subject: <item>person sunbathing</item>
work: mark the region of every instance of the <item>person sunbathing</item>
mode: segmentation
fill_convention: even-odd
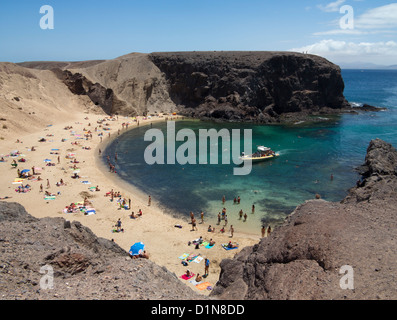
[[[237,245],[232,244],[230,240],[227,246],[227,248],[237,248]]]
[[[142,258],[149,259],[149,254],[145,251],[142,252],[144,253],[139,254],[139,258]]]
[[[199,273],[198,273],[195,279],[196,282],[198,282],[202,281],[202,275],[201,277]]]

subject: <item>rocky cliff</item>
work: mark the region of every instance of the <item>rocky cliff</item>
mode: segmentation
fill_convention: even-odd
[[[339,67],[320,57],[312,55],[286,52],[184,52],[182,53],[152,53],[150,58],[157,67],[165,74],[170,86],[169,91],[171,99],[179,106],[180,113],[199,118],[218,118],[228,120],[270,122],[279,121],[282,115],[299,113],[312,114],[320,112],[331,113],[335,110],[339,111],[350,106],[343,96],[344,84]]]
[[[97,237],[86,227],[77,222],[66,221],[62,218],[51,218],[37,219],[28,214],[22,206],[16,203],[0,202],[0,300],[7,300],[25,299],[32,300],[144,300],[148,299],[165,300],[194,300],[202,298],[181,282],[176,275],[146,259],[130,259],[129,254],[112,241]],[[51,283],[46,280],[51,267],[53,274],[52,288],[48,287]]]
[[[288,52],[179,52],[143,54],[134,53],[111,60],[100,60],[68,63],[64,62],[29,62],[20,64],[29,68],[53,70],[74,94],[89,96],[93,102],[108,113],[116,113],[124,115],[143,115],[158,112],[168,112],[177,111],[184,115],[202,119],[217,119],[235,121],[278,122],[314,114],[340,112],[353,109],[343,96],[344,86],[340,68],[325,59],[318,56]]]
[[[397,299],[397,293],[397,221],[396,217],[397,199],[397,152],[390,144],[378,139],[370,142],[364,166],[360,168],[363,177],[340,204],[318,200],[308,201],[297,208],[268,238],[264,238],[255,246],[246,248],[233,258],[222,261],[220,278],[212,293],[213,297],[224,299],[383,299]],[[351,267],[352,282],[350,280],[351,289],[344,288],[346,282],[344,265]]]

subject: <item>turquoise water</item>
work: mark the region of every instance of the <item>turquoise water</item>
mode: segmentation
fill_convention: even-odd
[[[345,96],[350,102],[371,104],[377,106],[388,107],[387,111],[375,113],[364,113],[356,115],[347,115],[326,119],[321,123],[284,126],[277,126],[204,122],[198,121],[180,121],[176,123],[176,131],[185,128],[192,129],[198,138],[198,129],[240,129],[243,138],[242,129],[252,129],[253,137],[253,149],[258,145],[265,145],[280,153],[279,158],[253,165],[251,174],[246,176],[234,176],[233,170],[236,166],[232,161],[230,165],[146,165],[144,158],[144,151],[152,142],[145,142],[143,136],[150,127],[141,127],[127,132],[116,139],[104,152],[104,159],[108,154],[112,160],[116,151],[118,153],[117,172],[124,180],[138,187],[162,204],[165,210],[187,216],[191,210],[198,216],[202,210],[205,214],[205,227],[216,224],[216,216],[224,206],[227,210],[229,225],[233,224],[236,232],[240,231],[259,234],[262,223],[278,223],[299,204],[320,194],[323,199],[331,201],[340,201],[345,197],[348,189],[354,185],[358,178],[355,168],[363,163],[370,139],[381,138],[397,146],[397,71],[380,71],[342,70],[346,87]],[[166,136],[166,122],[154,124],[153,128],[161,129]],[[239,220],[238,213],[241,209],[248,214],[248,221]],[[240,205],[234,204],[233,199],[239,195],[241,199]],[[224,194],[226,198],[225,206],[221,201]],[[222,147],[219,142],[218,149],[221,154]],[[250,211],[254,203],[256,212]]]

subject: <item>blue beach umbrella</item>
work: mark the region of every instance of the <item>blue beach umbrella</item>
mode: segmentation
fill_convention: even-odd
[[[29,169],[25,169],[20,172],[22,173],[26,173],[30,171]]]
[[[138,242],[131,246],[129,253],[133,256],[138,255],[142,253],[143,253],[145,245],[141,242]]]
[[[44,162],[51,162],[51,159],[45,159]]]

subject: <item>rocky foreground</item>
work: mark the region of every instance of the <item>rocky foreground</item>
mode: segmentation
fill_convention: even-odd
[[[357,182],[357,186],[350,190],[348,196],[340,203],[332,203],[321,200],[308,201],[297,208],[269,238],[264,238],[258,245],[242,250],[234,259],[222,260],[220,280],[210,295],[224,299],[379,299],[397,299],[397,291],[397,152],[390,144],[378,139],[372,141],[369,145],[365,164],[360,168],[363,179]],[[345,266],[350,266],[353,277],[350,282],[343,276],[348,276]]]
[[[340,204],[318,200],[308,201],[298,207],[270,236],[254,246],[245,248],[232,259],[222,260],[220,278],[209,298],[248,300],[269,299],[315,299],[319,300],[340,299],[397,299],[397,219],[397,152],[390,144],[378,139],[370,142],[364,166],[359,169],[363,177]],[[28,214],[23,207],[15,203],[0,202],[0,299],[27,299],[142,300],[146,299],[181,300],[207,299],[186,286],[172,273],[148,260],[131,259],[126,251],[113,242],[96,236],[79,222],[70,222],[60,218],[37,219]],[[52,268],[54,277],[52,289],[45,288],[47,282],[42,282],[48,274],[48,267]],[[349,274],[353,277],[346,280]]]
[[[22,206],[16,203],[0,202],[0,299],[7,300],[25,299],[56,300],[60,299],[75,300],[145,300],[149,299],[164,300],[194,300],[203,298],[179,281],[176,275],[146,259],[131,259],[126,251],[121,248],[114,242],[96,236],[90,230],[79,223],[67,221],[62,218],[51,218],[37,219],[28,214]],[[49,270],[53,272],[52,288],[47,280],[50,275]]]

